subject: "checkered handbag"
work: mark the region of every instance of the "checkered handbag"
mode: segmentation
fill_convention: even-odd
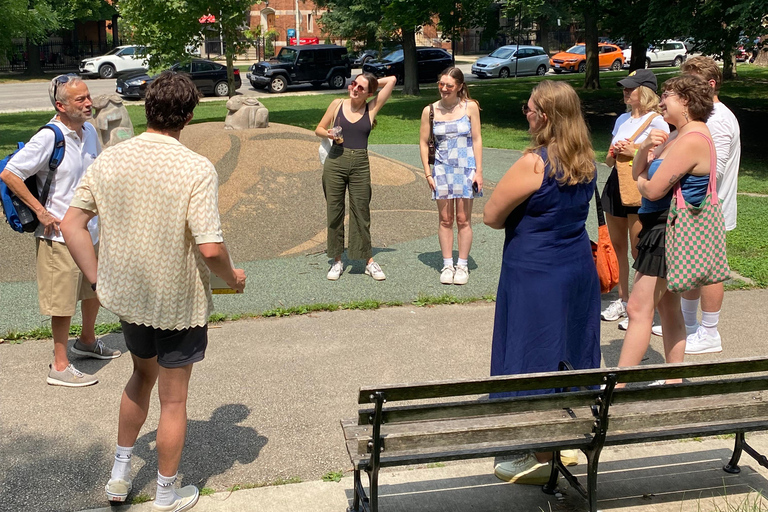
[[[726,255],[726,234],[722,209],[717,197],[716,184],[716,161],[715,150],[711,139],[700,133],[694,132],[707,139],[710,149],[710,173],[707,194],[699,207],[695,207],[685,202],[679,181],[674,186],[674,194],[668,217],[665,236],[665,253],[667,268],[667,290],[678,293],[727,280],[731,276]]]

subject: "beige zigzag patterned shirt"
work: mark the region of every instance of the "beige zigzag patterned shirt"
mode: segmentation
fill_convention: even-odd
[[[100,242],[98,272],[98,296],[102,304],[125,322],[162,329],[177,330],[206,324],[212,307],[209,283],[210,273],[196,244],[224,242],[218,210],[218,177],[212,162],[187,148],[174,138],[154,133],[144,133],[103,151],[87,171],[77,188],[71,205],[98,214],[100,219]]]

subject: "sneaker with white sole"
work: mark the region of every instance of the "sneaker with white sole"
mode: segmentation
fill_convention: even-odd
[[[53,365],[49,365],[49,373],[47,379],[47,383],[50,385],[69,387],[83,387],[93,385],[98,383],[98,379],[91,375],[78,371],[71,363],[62,371],[56,371],[53,367]]]
[[[97,339],[93,345],[87,345],[81,342],[81,341],[78,337],[70,349],[74,354],[104,360],[113,359],[121,356],[121,351],[116,349],[109,348],[104,345],[101,339]]]
[[[512,461],[499,463],[495,466],[494,473],[497,478],[512,483],[534,485],[543,485],[549,482],[551,471],[551,463],[539,463],[535,456],[531,454],[528,454],[523,457]]]
[[[652,325],[652,334],[661,337],[663,336],[663,330],[661,325]],[[686,336],[689,336],[696,332],[698,328],[698,324],[694,326],[690,326],[686,325]]]
[[[455,269],[452,265],[450,266],[447,265],[442,268],[440,278],[440,283],[446,285],[453,284],[454,280]]]
[[[379,264],[373,261],[366,265],[365,270],[365,275],[370,275],[373,279],[378,281],[382,281],[386,279],[386,277]]]
[[[663,336],[663,332],[662,327],[660,324],[655,324],[654,326],[653,324],[651,331],[653,335],[661,337]]]
[[[465,285],[468,281],[468,273],[469,275],[468,267],[459,265],[457,265],[453,280],[453,285]]]
[[[199,490],[193,485],[189,485],[177,490],[176,493],[181,497],[171,505],[163,506],[153,503],[152,510],[162,512],[181,512],[190,509],[195,506],[199,498]]]
[[[722,352],[721,337],[719,333],[714,336],[709,335],[706,328],[700,325],[696,332],[687,336],[686,343],[685,354],[693,355]]]
[[[618,323],[618,329],[621,330],[626,331],[628,328],[629,319],[627,318],[625,318],[625,319]]]
[[[106,485],[105,490],[108,501],[113,502],[125,502],[128,495],[132,489],[132,483],[130,479],[110,479]]]
[[[601,313],[601,319],[605,321],[614,321],[627,316],[626,307],[621,299],[617,299],[609,304]]]
[[[327,279],[333,281],[338,280],[342,273],[344,268],[343,263],[340,259],[339,261],[334,261],[327,274]]]

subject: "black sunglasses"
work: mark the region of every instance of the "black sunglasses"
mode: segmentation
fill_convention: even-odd
[[[522,105],[522,111],[524,115],[527,115],[529,113],[534,111],[527,104],[525,104]]]
[[[54,101],[56,101],[58,87],[67,83],[70,81],[70,75],[60,75],[54,78],[54,86],[53,93]]]

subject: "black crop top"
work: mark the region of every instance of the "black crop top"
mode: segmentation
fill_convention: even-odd
[[[368,104],[366,101],[365,111],[361,119],[354,123],[349,122],[344,115],[343,106],[339,109],[336,121],[336,125],[342,128],[343,143],[341,144],[344,148],[351,149],[367,149],[368,139],[372,128],[368,108]]]

